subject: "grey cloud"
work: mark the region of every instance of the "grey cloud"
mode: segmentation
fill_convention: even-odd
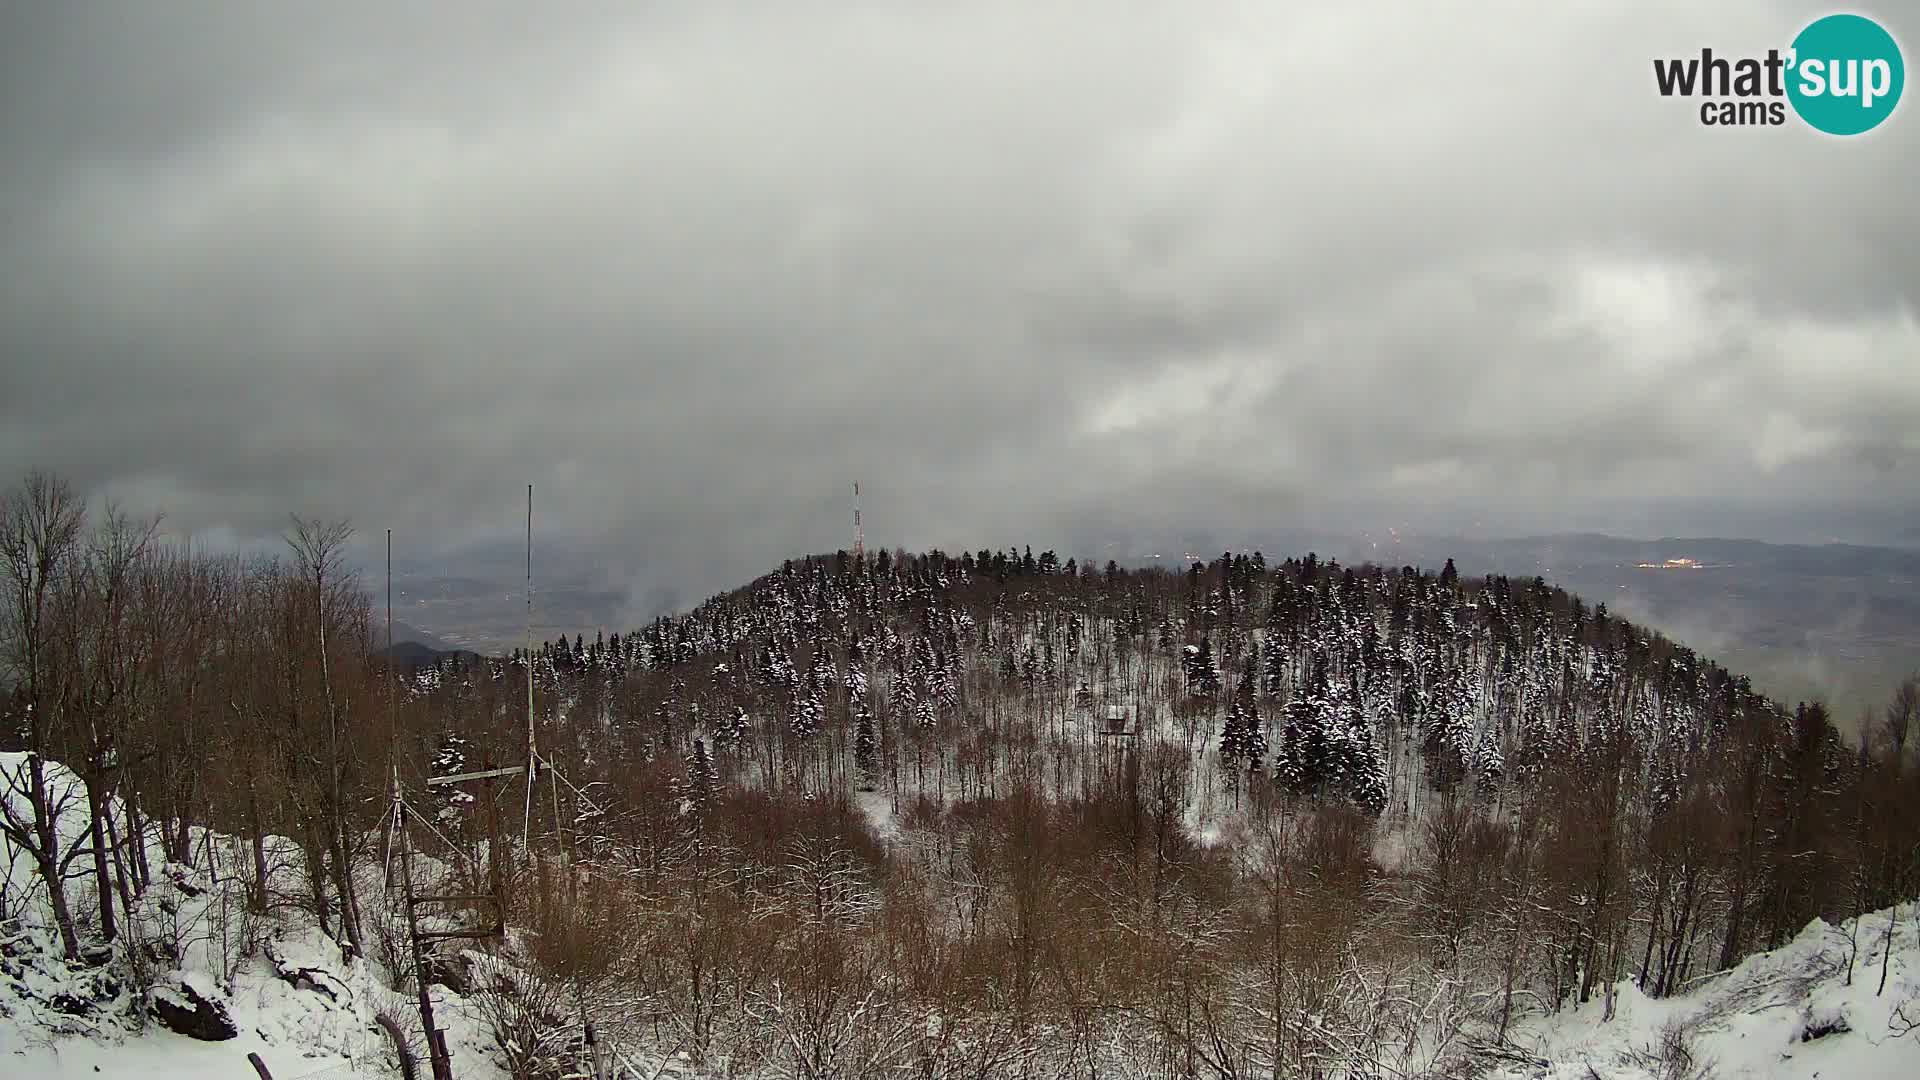
[[[1472,16],[1416,5],[1299,13],[1251,2],[1210,5],[573,4],[542,12],[511,4],[21,5],[0,18],[0,464],[56,466],[90,489],[166,506],[180,528],[271,533],[290,511],[337,514],[435,546],[516,530],[525,482],[539,485],[543,527],[580,539],[650,588],[717,589],[788,554],[846,543],[846,483],[863,480],[876,541],[951,549],[1089,535],[1130,522],[1248,528],[1413,510],[1546,531],[1605,512],[1636,522],[1635,499],[1741,498],[1785,506],[1920,498],[1920,380],[1913,367],[1920,217],[1902,193],[1919,162],[1910,103],[1884,132],[1843,144],[1798,130],[1710,131],[1651,87],[1652,56],[1783,43],[1805,14],[1786,4],[1500,5]]]

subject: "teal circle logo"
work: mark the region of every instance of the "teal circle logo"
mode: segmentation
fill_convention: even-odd
[[[1875,21],[1855,14],[1835,14],[1818,19],[1804,28],[1792,42],[1787,95],[1794,110],[1807,124],[1824,133],[1840,136],[1858,135],[1879,126],[1896,109],[1904,86],[1904,63],[1897,42]]]

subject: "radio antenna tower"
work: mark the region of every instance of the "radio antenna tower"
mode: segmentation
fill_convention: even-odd
[[[526,769],[527,784],[526,801],[523,810],[523,831],[531,856],[531,836],[530,832],[531,810],[537,778],[538,753],[535,738],[534,683],[534,659],[531,647],[532,595],[531,550],[533,503],[533,485],[529,482],[527,490],[526,533],[526,564],[524,644],[526,655],[526,745],[528,758]]]
[[[854,556],[857,562],[864,562],[864,538],[859,501],[859,484],[856,480],[853,485]]]

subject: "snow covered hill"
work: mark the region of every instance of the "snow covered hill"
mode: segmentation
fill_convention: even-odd
[[[1536,1060],[1502,1066],[1493,1079],[1612,1080],[1699,1080],[1742,1077],[1805,1080],[1910,1080],[1920,1072],[1920,907],[1912,903],[1875,913],[1838,927],[1816,919],[1786,947],[1749,957],[1733,969],[1704,978],[1686,994],[1661,1000],[1644,996],[1628,980],[1617,988],[1611,1020],[1602,998],[1556,1016],[1532,1018],[1511,1035],[1515,1049]],[[1890,928],[1893,946],[1889,956],[1885,947]]]

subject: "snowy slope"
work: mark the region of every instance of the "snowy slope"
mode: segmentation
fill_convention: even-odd
[[[1877,993],[1890,912],[1872,913],[1860,921],[1857,957],[1848,983],[1853,924],[1836,927],[1815,919],[1796,939],[1778,950],[1749,957],[1730,971],[1705,978],[1685,995],[1657,1001],[1640,994],[1628,980],[1618,986],[1614,1019],[1608,1022],[1600,996],[1586,1006],[1524,1025],[1512,1040],[1540,1059],[1536,1064],[1509,1066],[1491,1075],[1505,1080],[1525,1077],[1558,1080],[1679,1080],[1683,1077],[1824,1078],[1828,1080],[1909,1080],[1920,1075],[1920,1028],[1903,1034],[1896,1011],[1904,1002],[1907,1016],[1920,1025],[1920,904],[1900,905],[1884,993]],[[1685,1044],[1689,1055],[1662,1055],[1663,1044]]]
[[[166,862],[159,844],[147,848],[157,874],[109,961],[99,964],[64,961],[43,890],[33,875],[31,859],[0,837],[12,917],[0,922],[0,1077],[136,1076],[158,1080],[254,1076],[246,1054],[259,1053],[278,1080],[300,1077],[392,1076],[393,1051],[373,1020],[382,1010],[410,1020],[411,999],[390,988],[384,969],[372,961],[343,965],[339,949],[295,913],[250,917],[237,880]],[[182,987],[220,1007],[238,1033],[228,1040],[201,1041],[168,1031],[140,1006],[142,985],[153,995],[176,996]],[[434,987],[462,1077],[499,1075],[481,1045],[480,1026],[445,987]],[[89,823],[78,779],[61,765],[48,763],[48,782],[63,809],[58,819],[63,845],[78,839]],[[96,901],[89,874],[68,881],[69,900],[85,940]],[[22,766],[24,754],[0,754],[0,769],[12,774]],[[227,839],[215,836],[210,846],[217,858],[227,850]],[[13,807],[24,819],[31,812],[16,792]]]
[[[373,1020],[383,1011],[415,1031],[412,1003],[376,961],[342,962],[338,948],[293,914],[249,921],[234,880],[216,881],[204,872],[167,865],[142,903],[137,938],[178,962],[132,973],[124,944],[112,962],[98,966],[64,962],[43,910],[28,902],[0,926],[0,1077],[136,1077],[152,1080],[252,1076],[246,1054],[259,1053],[279,1080],[396,1076],[392,1051]],[[1684,996],[1650,1000],[1625,981],[1617,987],[1611,1018],[1602,999],[1557,1015],[1522,1019],[1510,1034],[1511,1049],[1488,1075],[1503,1080],[1678,1080],[1709,1077],[1860,1078],[1920,1077],[1920,1030],[1900,1033],[1900,1006],[1920,1026],[1920,903],[1837,927],[1814,921],[1789,945],[1698,981]],[[219,1004],[238,1031],[234,1038],[208,1043],[178,1035],[141,1016],[135,982],[183,988]],[[436,985],[433,994],[462,1078],[504,1076],[475,1003]],[[899,829],[887,796],[874,793],[859,802],[891,834]],[[83,917],[92,904],[91,888],[75,881],[74,910]],[[83,808],[63,815],[63,829],[77,830],[86,824]],[[1889,924],[1894,924],[1883,992],[1879,992]],[[28,877],[14,864],[16,896]],[[209,846],[218,854],[229,842],[216,835]],[[18,764],[17,756],[0,756],[0,767]],[[666,1075],[690,1076],[675,1064]]]
[[[1780,951],[1754,956],[1682,996],[1658,1002],[1639,994],[1628,981],[1619,985],[1613,1020],[1605,1020],[1603,1001],[1520,1025],[1511,1041],[1533,1064],[1507,1064],[1488,1074],[1494,1080],[1679,1080],[1683,1077],[1827,1078],[1835,1080],[1920,1077],[1920,1032],[1896,1035],[1887,1026],[1900,1002],[1920,1022],[1920,904],[1902,906],[1884,994],[1878,994],[1880,948],[1889,912],[1872,913],[1864,922],[1852,984],[1847,986],[1848,933],[1817,921]],[[305,1077],[330,1080],[396,1076],[360,1010],[381,993],[362,975],[342,975],[341,1000],[290,987],[264,959],[237,975],[233,992],[222,997],[242,1030],[239,1038],[217,1043],[198,1042],[151,1027],[146,1033],[52,1036],[16,1021],[0,1021],[0,1072],[10,1076],[59,1078],[137,1076],[151,1080],[251,1076],[244,1055],[258,1051],[280,1080]],[[453,996],[442,990],[461,1077],[503,1076],[477,1044],[478,1035]],[[285,962],[330,971],[331,947],[317,937],[305,943],[315,951],[282,956]],[[1691,1052],[1691,1069],[1661,1051],[1669,1031],[1681,1033]],[[1806,1033],[1836,1026],[1843,1028],[1807,1041]]]

